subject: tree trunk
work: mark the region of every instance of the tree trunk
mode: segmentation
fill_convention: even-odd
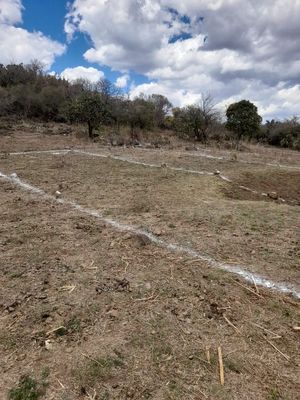
[[[88,130],[89,138],[91,138],[92,140],[93,136],[93,127],[90,121],[88,121]]]

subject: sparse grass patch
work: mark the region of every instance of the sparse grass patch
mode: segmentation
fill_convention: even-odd
[[[75,333],[80,331],[81,329],[81,321],[78,317],[74,316],[73,315],[65,324],[65,325],[67,332],[71,333]]]
[[[78,381],[81,387],[94,387],[98,382],[105,381],[111,378],[120,368],[124,367],[125,362],[123,356],[119,351],[115,351],[113,355],[108,355],[104,357],[97,357],[95,358],[89,357],[87,362],[77,368],[74,372],[74,374]]]
[[[18,339],[11,334],[7,332],[3,331],[4,332],[0,332],[0,346],[1,346],[6,350],[11,350],[17,347]]]
[[[235,360],[227,358],[224,358],[224,364],[225,368],[229,370],[238,374],[242,373],[242,369],[243,369],[241,362],[239,360]]]
[[[42,373],[41,379],[37,379],[29,375],[22,375],[17,386],[9,390],[8,395],[8,400],[37,400],[41,398],[41,397],[45,395],[48,384],[46,380],[48,376],[49,372],[46,368]]]
[[[268,395],[267,400],[279,400],[283,399],[279,392],[276,388],[271,388]]]

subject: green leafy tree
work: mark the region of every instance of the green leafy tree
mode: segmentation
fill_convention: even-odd
[[[172,108],[172,104],[170,102],[165,96],[158,94],[151,94],[153,95],[149,96],[149,100],[154,106],[154,121],[156,126],[160,128],[164,128],[165,126],[165,119],[166,117],[170,112]]]
[[[142,130],[146,129],[151,130],[154,125],[154,121],[155,107],[153,103],[146,97],[141,95],[128,103],[128,114],[127,118],[131,129],[131,133],[132,139],[136,139],[136,127]]]
[[[262,120],[261,116],[257,113],[257,108],[254,104],[247,100],[243,100],[236,103],[231,104],[226,111],[227,120],[226,127],[236,135],[237,145],[238,146],[239,141],[244,137],[252,138],[256,136],[260,129],[260,125]]]
[[[102,101],[101,97],[98,93],[92,92],[84,92],[70,103],[67,108],[67,116],[71,122],[78,122],[87,123],[88,127],[88,133],[90,138],[94,138],[94,130],[102,123],[105,118],[105,108]]]
[[[209,136],[219,119],[219,114],[214,105],[213,98],[209,95],[202,95],[202,99],[198,104],[190,105],[186,107],[182,108],[177,108],[173,109],[173,124],[174,128],[181,136],[195,139],[198,141],[205,143],[209,140]]]

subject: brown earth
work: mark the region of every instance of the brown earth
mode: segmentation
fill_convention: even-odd
[[[159,248],[144,238],[116,231],[99,220],[73,210],[68,206],[45,200],[25,192],[12,184],[0,180],[0,266],[0,356],[2,360],[0,375],[0,398],[6,399],[10,388],[16,388],[21,375],[28,374],[41,384],[45,399],[176,399],[297,400],[300,389],[299,332],[292,328],[299,325],[299,302],[294,298],[248,284],[228,273],[212,269],[204,262]],[[214,176],[196,176],[163,168],[153,169],[110,159],[103,159],[70,154],[64,156],[50,155],[1,156],[0,171],[7,174],[17,173],[20,178],[52,194],[59,189],[63,197],[100,211],[106,216],[152,231],[164,240],[188,246],[222,261],[243,263],[277,281],[299,283],[299,207],[274,201],[228,198],[223,194],[229,184]],[[201,166],[194,165],[199,159],[185,154],[183,159],[173,150],[157,152],[125,149],[112,151],[137,159],[209,171],[220,170],[224,162],[201,158]],[[28,138],[28,149],[63,148],[81,144],[75,137],[47,136],[39,135]],[[238,170],[229,161],[226,172],[240,184],[253,183],[256,189],[264,190],[265,175],[255,171],[253,181],[247,163]],[[297,196],[297,172],[273,169],[275,176],[270,178],[270,189],[280,181],[291,197]],[[26,136],[17,131],[8,147],[8,138],[0,138],[0,145],[11,152],[26,148]],[[225,386],[220,385],[217,347],[222,349],[225,372]],[[103,153],[109,151],[94,144],[87,147]]]

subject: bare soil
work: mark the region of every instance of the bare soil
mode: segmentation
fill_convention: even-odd
[[[176,399],[295,400],[299,398],[300,382],[299,331],[292,329],[300,323],[299,301],[289,296],[248,284],[233,275],[211,268],[204,262],[160,248],[141,237],[115,230],[97,219],[78,212],[65,205],[45,200],[24,191],[10,183],[0,180],[0,286],[0,356],[3,361],[0,366],[0,398],[6,400],[10,389],[16,388],[22,375],[27,374],[38,381],[45,380],[44,394],[41,398],[57,400],[94,399]],[[276,280],[299,285],[299,206],[260,197],[254,198],[248,193],[229,195],[236,189],[216,176],[196,175],[171,170],[167,167],[151,168],[119,161],[75,154],[59,155],[42,154],[18,155],[1,155],[0,171],[7,174],[17,173],[20,178],[52,194],[59,190],[63,197],[99,211],[106,216],[153,232],[164,240],[188,246],[221,261],[245,264],[252,270]],[[107,149],[95,144],[85,143],[71,134],[49,135],[17,131],[10,137],[0,137],[1,152],[59,148],[80,147],[107,154],[112,153],[143,161],[208,171],[221,170],[238,184],[248,185],[259,191],[275,191],[283,197],[299,200],[298,171],[267,166],[253,166],[249,164],[224,161],[191,156],[184,148],[172,150]],[[217,347],[222,349],[225,372],[225,386],[220,385]],[[285,161],[280,150],[280,161],[296,166],[295,155],[288,152]],[[239,157],[255,160],[243,152]]]

